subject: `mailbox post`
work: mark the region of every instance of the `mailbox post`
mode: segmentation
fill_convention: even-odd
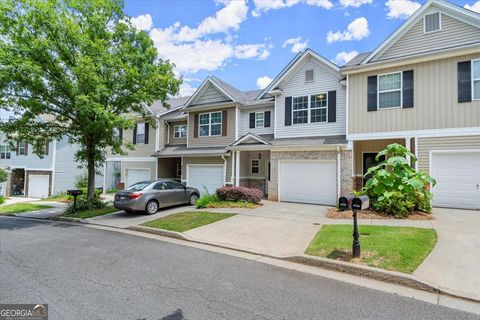
[[[70,195],[74,197],[73,210],[74,214],[76,211],[76,209],[77,197],[83,193],[82,190],[67,190],[67,194]]]
[[[365,209],[369,207],[369,200],[368,196],[359,196],[361,197],[356,197],[352,200],[353,222],[354,226],[353,227],[353,234],[352,255],[355,259],[356,258],[360,257],[361,253],[359,238],[358,226],[357,221],[357,211],[362,210],[362,206]]]

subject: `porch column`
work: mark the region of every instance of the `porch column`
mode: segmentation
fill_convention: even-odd
[[[236,151],[232,151],[232,158],[231,156],[232,162],[231,178],[230,180],[233,186],[234,185],[235,185],[235,176],[236,165],[235,167],[236,160],[235,162]]]
[[[408,151],[411,152],[411,137],[405,137],[405,146]],[[406,158],[410,166],[411,166],[411,158],[408,154]]]
[[[238,187],[240,183],[240,151],[236,151],[235,168],[235,186],[237,186]]]

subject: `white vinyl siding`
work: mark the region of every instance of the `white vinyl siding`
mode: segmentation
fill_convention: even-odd
[[[275,118],[273,105],[269,107],[263,107],[251,109],[252,108],[244,109],[240,110],[239,133],[239,137],[240,137],[250,132],[256,134],[260,135],[267,134],[274,134],[274,120]],[[250,117],[250,113],[263,113],[267,111],[270,111],[270,127],[262,127],[250,128],[250,122],[249,124]]]
[[[384,109],[400,107],[402,106],[402,72],[397,72],[393,73],[381,75],[378,76],[378,95],[379,109]]]
[[[479,100],[480,98],[480,59],[476,60],[473,60],[472,63],[472,95],[474,100]]]
[[[346,129],[346,92],[345,87],[338,82],[343,78],[328,66],[309,58],[303,64],[292,70],[292,74],[280,83],[279,86],[283,91],[281,95],[277,96],[276,107],[276,113],[275,118],[276,134],[275,138],[322,136],[345,135]],[[293,120],[291,126],[285,126],[285,97],[309,96],[336,90],[336,122],[321,122],[313,123],[293,124]],[[314,70],[314,81],[309,83],[305,83],[305,70]]]

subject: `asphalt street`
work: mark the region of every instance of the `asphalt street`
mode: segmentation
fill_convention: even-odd
[[[161,241],[116,232],[89,228],[56,222],[46,222],[0,216],[0,303],[49,303],[50,319],[146,319],[151,320],[210,319],[478,319],[476,315],[333,280],[252,261]]]

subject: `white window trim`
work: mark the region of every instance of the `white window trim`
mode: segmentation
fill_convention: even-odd
[[[327,123],[328,121],[328,92],[324,92],[326,93],[321,93],[310,95],[309,96],[309,122],[307,123]],[[326,110],[326,114],[325,121],[321,121],[313,122],[311,120],[311,110],[321,110],[319,109],[324,109]],[[313,108],[312,106],[312,102],[311,98],[312,96],[321,95],[319,94],[324,94],[326,103],[325,107],[317,107]]]
[[[479,101],[480,99],[480,92],[479,94],[479,98],[475,98],[475,91],[474,82],[476,81],[480,81],[480,78],[474,78],[474,63],[476,62],[480,63],[480,59],[473,59],[475,60],[471,60],[471,87],[472,97],[472,101]]]
[[[265,126],[265,112],[255,112],[255,128],[264,128]],[[261,126],[257,124],[257,114],[261,114],[262,116],[262,120],[261,118],[262,124]]]
[[[301,95],[297,96],[292,96],[292,104],[291,109],[292,109],[291,113],[292,121],[292,125],[303,125],[308,124],[310,123],[309,119],[310,115],[309,105],[310,107],[310,95],[306,95],[307,99],[307,107],[306,109],[294,110],[293,107],[293,100],[296,98],[305,97],[305,95]],[[294,112],[304,111],[306,110],[307,112],[307,122],[305,123],[294,123]]]
[[[310,83],[314,82],[314,69],[308,69],[310,70],[305,70],[305,83]],[[312,80],[307,80],[307,73],[308,71],[312,71]]]
[[[253,174],[260,174],[260,159],[251,159],[250,168],[250,173]],[[255,167],[258,168],[258,172],[256,173],[253,172],[253,168]],[[253,163],[254,161],[258,161],[258,165],[254,166]]]
[[[187,125],[185,124],[181,124],[183,125],[175,125],[174,128],[174,138],[186,138],[187,136]],[[183,131],[181,130],[182,126],[183,127],[186,129]],[[182,132],[184,132],[185,135],[183,136],[182,137]],[[178,132],[178,137],[177,135]]]
[[[18,151],[18,155],[20,156],[24,156],[28,155],[26,153],[27,143],[24,142],[19,142]],[[22,143],[24,144],[23,147],[20,146],[21,144]],[[22,150],[23,150],[23,152],[19,151]]]
[[[403,107],[403,71],[394,72],[382,74],[377,75],[377,103],[378,107],[377,110],[383,110],[398,109]],[[400,91],[400,105],[398,106],[385,108],[381,108],[380,105],[380,101],[379,96],[380,98],[380,93],[396,92],[394,91]],[[394,89],[384,90],[381,92],[379,88],[380,84],[380,77],[393,74],[397,74],[398,73],[400,74],[400,88],[398,89]]]
[[[136,143],[139,144],[145,144],[146,138],[146,123],[137,123],[136,138]],[[143,142],[140,142],[138,138],[140,134],[141,135],[143,134],[144,137]],[[143,125],[143,133],[139,133],[139,129],[138,131],[140,125]]]
[[[315,124],[328,123],[328,92],[324,92],[326,93],[308,94],[307,97],[307,109],[295,110],[293,108],[293,100],[294,98],[305,97],[305,95],[293,96],[292,97],[292,110],[291,114],[292,122],[291,126],[304,125],[311,124]],[[322,122],[311,122],[311,97],[312,95],[316,95],[319,94],[325,94],[326,96],[326,104],[327,114],[326,121]],[[304,111],[302,110],[307,110],[307,114],[308,120],[307,118],[307,123],[294,123],[294,116],[293,116],[295,111]],[[317,110],[323,108],[323,107],[319,108],[314,108],[312,109]],[[378,92],[378,87],[377,90]]]
[[[221,111],[216,111],[212,112],[202,113],[199,114],[198,125],[198,136],[201,137],[215,137],[222,136],[222,132],[223,128],[222,129],[223,116],[223,112]],[[219,124],[220,124],[220,133],[212,136],[211,131],[212,124],[211,119],[212,119],[211,115],[216,113],[220,113],[220,122],[218,123],[214,123],[214,125]],[[208,114],[208,120],[209,120],[208,124],[201,124],[200,123],[200,119],[202,115],[206,115],[204,114]],[[209,129],[209,134],[207,135],[201,135],[201,129],[200,131],[201,126],[206,126],[208,125]]]
[[[424,15],[423,18],[423,33],[425,34],[429,34],[442,31],[442,13],[439,11],[434,11],[436,12],[431,12]],[[426,22],[425,17],[428,15],[436,14],[437,12],[439,15],[439,29],[431,31],[426,32]]]
[[[10,146],[8,145],[0,145],[0,159],[3,160],[7,160],[11,159],[11,153]],[[9,155],[7,159],[7,154]],[[4,156],[4,157],[1,156],[5,155]]]

